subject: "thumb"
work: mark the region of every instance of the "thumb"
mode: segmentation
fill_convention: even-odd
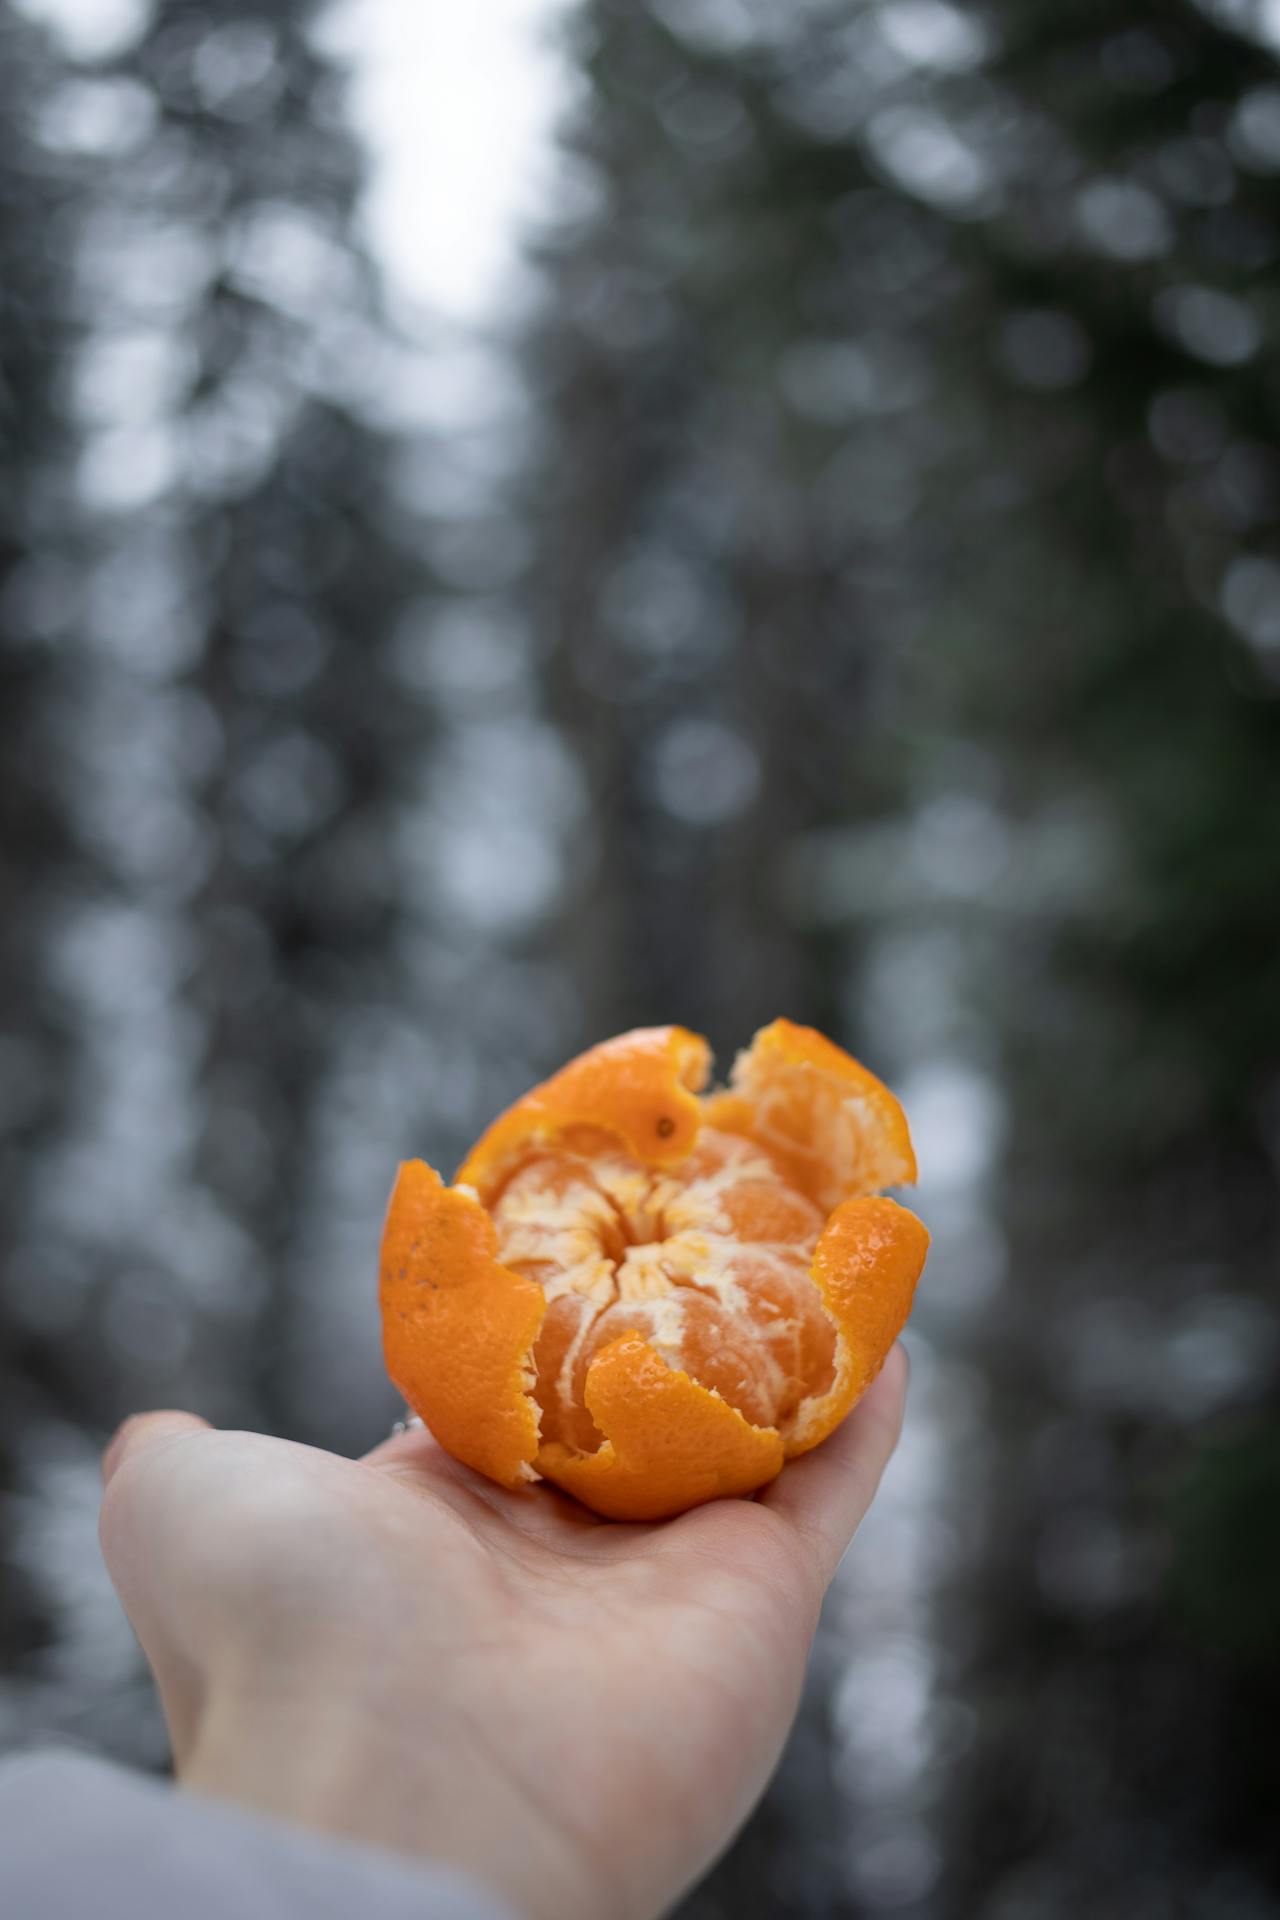
[[[176,1442],[208,1430],[208,1422],[184,1411],[165,1410],[134,1415],[124,1422],[107,1445],[102,1460],[104,1495],[99,1527],[101,1548],[110,1577],[156,1677],[176,1757],[189,1751],[199,1711],[200,1687],[189,1660],[182,1658],[174,1633],[173,1602],[181,1593],[172,1576],[174,1550],[180,1551],[180,1530],[173,1523],[183,1504],[183,1482],[166,1473],[125,1473],[125,1468],[148,1460],[153,1467]]]
[[[197,1415],[177,1410],[162,1410],[132,1415],[126,1419],[113,1435],[103,1453],[101,1468],[104,1487],[109,1486],[126,1462],[162,1443],[208,1428],[208,1423]]]

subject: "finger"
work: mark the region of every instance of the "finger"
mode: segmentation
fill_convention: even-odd
[[[879,1376],[837,1432],[809,1454],[787,1466],[777,1481],[760,1497],[760,1504],[791,1523],[814,1557],[824,1585],[829,1582],[873,1498],[899,1438],[904,1410],[909,1365],[903,1347],[894,1345]]]
[[[412,1424],[398,1424],[394,1431],[360,1457],[363,1464],[372,1466],[403,1463],[426,1464],[443,1451],[423,1423],[415,1418]]]
[[[174,1585],[164,1572],[166,1544],[174,1536],[172,1506],[183,1504],[181,1492],[168,1485],[169,1475],[134,1471],[143,1462],[157,1463],[178,1442],[208,1430],[207,1421],[177,1409],[136,1414],[125,1421],[109,1441],[101,1462],[104,1496],[99,1528],[101,1550],[112,1581],[156,1677],[174,1751],[180,1761],[189,1750],[198,1716],[203,1685],[198,1670],[177,1645],[165,1602]]]
[[[504,1491],[448,1453],[424,1426],[420,1424],[393,1434],[360,1457],[358,1464],[450,1499],[452,1503],[483,1504],[489,1499],[501,1500],[509,1497]]]
[[[127,1462],[155,1446],[192,1433],[208,1429],[208,1423],[198,1416],[178,1410],[163,1410],[133,1415],[126,1419],[112,1437],[103,1453],[101,1468],[104,1489]]]
[[[392,1435],[361,1457],[361,1464],[395,1476],[444,1497],[455,1510],[464,1513],[472,1522],[480,1520],[506,1528],[512,1527],[533,1538],[563,1541],[568,1537],[607,1532],[621,1540],[634,1529],[605,1521],[546,1480],[510,1491],[452,1457],[421,1424]]]

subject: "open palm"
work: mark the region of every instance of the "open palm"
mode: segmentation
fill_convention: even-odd
[[[545,1486],[508,1494],[450,1459],[424,1432],[401,1434],[358,1462],[259,1435],[215,1432],[187,1414],[152,1414],[129,1423],[107,1454],[102,1536],[108,1566],[158,1679],[182,1782],[279,1815],[464,1867],[534,1920],[636,1920],[659,1913],[723,1846],[762,1789],[790,1725],[822,1594],[876,1487],[900,1426],[906,1367],[899,1349],[842,1430],[754,1500],[722,1500],[661,1524],[606,1523]]]

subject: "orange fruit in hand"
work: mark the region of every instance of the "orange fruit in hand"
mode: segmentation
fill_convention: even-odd
[[[664,1518],[712,1497],[752,1492],[836,1428],[878,1373],[909,1312],[930,1239],[917,1217],[876,1190],[915,1179],[915,1158],[901,1105],[877,1078],[816,1031],[778,1019],[737,1059],[728,1089],[701,1095],[711,1056],[703,1039],[677,1027],[636,1030],[591,1049],[516,1103],[483,1135],[450,1188],[421,1160],[400,1167],[382,1242],[381,1299],[387,1372],[448,1452],[508,1488],[545,1476],[604,1516],[632,1520]]]

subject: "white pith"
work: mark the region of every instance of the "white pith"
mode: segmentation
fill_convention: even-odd
[[[735,1090],[749,1094],[754,1105],[753,1134],[765,1145],[810,1164],[815,1171],[814,1190],[829,1209],[850,1195],[849,1168],[865,1170],[858,1190],[871,1193],[906,1176],[906,1168],[868,1164],[868,1141],[881,1135],[880,1117],[873,1102],[859,1091],[836,1090],[838,1084],[828,1077],[828,1099],[813,1100],[814,1069],[805,1065],[773,1065],[767,1075],[757,1075],[741,1063],[735,1074]],[[798,1099],[805,1103],[812,1130],[810,1140],[803,1148],[776,1118]]]

